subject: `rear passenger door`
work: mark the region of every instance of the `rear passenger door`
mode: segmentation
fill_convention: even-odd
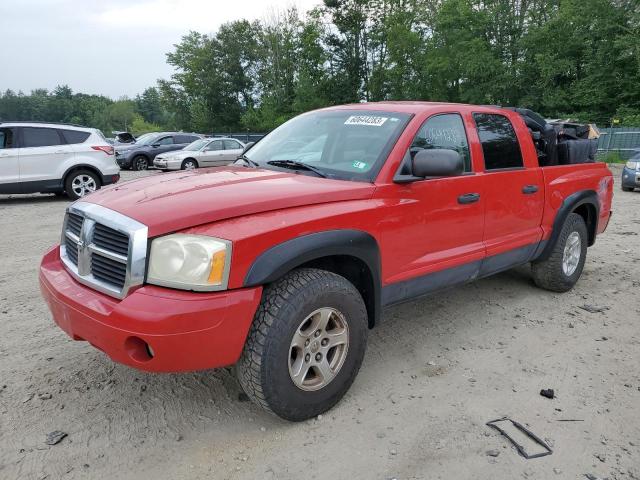
[[[507,116],[495,113],[474,113],[473,117],[481,145],[484,161],[483,184],[486,212],[484,234],[484,241],[487,251],[487,259],[483,262],[482,275],[489,274],[529,260],[542,236],[541,224],[544,202],[544,187],[542,173],[535,158],[524,158],[519,139],[513,124]],[[525,128],[524,134],[530,135]]]
[[[228,162],[235,161],[242,152],[243,148],[241,144],[237,141],[232,139],[223,140],[225,150],[224,155],[224,159]]]
[[[41,188],[51,187],[54,180],[61,180],[64,173],[65,165],[73,162],[74,153],[71,147],[67,144],[62,134],[58,129],[42,127],[18,127],[20,143],[19,156],[20,154],[20,178],[25,190],[37,191]]]
[[[19,150],[17,147],[17,133],[15,128],[0,128],[0,193],[7,194],[20,193]]]

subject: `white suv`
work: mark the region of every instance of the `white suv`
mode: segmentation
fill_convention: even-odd
[[[41,193],[65,193],[74,200],[94,191],[105,185],[117,182],[120,177],[120,169],[114,158],[114,150],[99,130],[64,124],[29,122],[0,122],[0,194]]]

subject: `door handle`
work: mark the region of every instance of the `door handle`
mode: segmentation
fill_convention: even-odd
[[[533,194],[537,192],[539,188],[537,185],[525,185],[522,189],[522,193],[525,194]]]
[[[57,150],[53,152],[56,154],[62,154],[66,152],[63,150]]]
[[[468,204],[477,202],[480,198],[480,194],[478,193],[469,193],[461,195],[458,198],[458,203],[461,204]]]

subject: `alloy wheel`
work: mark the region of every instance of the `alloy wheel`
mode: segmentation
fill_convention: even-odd
[[[325,307],[314,311],[303,320],[296,331],[290,344],[289,359],[289,373],[292,380],[297,387],[306,391],[314,391],[323,388],[335,378],[343,365],[347,355],[349,344],[349,330],[345,316],[339,311],[333,308]]]

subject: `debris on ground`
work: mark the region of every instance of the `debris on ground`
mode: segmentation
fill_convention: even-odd
[[[547,398],[552,399],[554,398],[555,394],[554,389],[543,389],[540,391],[540,395]]]
[[[500,451],[496,449],[491,449],[493,450],[488,450],[486,453],[486,455],[493,457],[495,457],[499,456],[500,452]]]
[[[598,306],[587,304],[582,305],[577,307],[579,308],[586,311],[590,313],[602,313],[610,309],[610,307],[606,306]]]
[[[487,422],[486,425],[496,430],[510,441],[519,453],[526,459],[532,459],[552,454],[553,452],[550,446],[539,437],[525,427],[520,423],[513,420],[507,417],[503,417],[498,419]]]
[[[61,442],[64,438],[68,436],[68,434],[64,432],[56,430],[57,431],[50,432],[47,436],[45,442],[48,445],[55,445]]]
[[[238,395],[238,401],[243,402],[248,402],[249,400],[249,398],[247,394],[243,392],[240,392]]]

